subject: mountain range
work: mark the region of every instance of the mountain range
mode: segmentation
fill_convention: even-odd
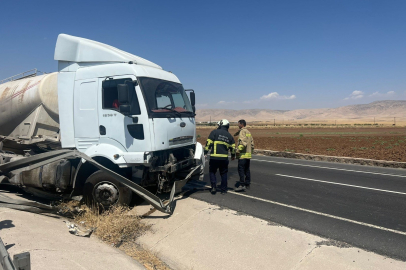
[[[196,112],[196,120],[199,122],[216,121],[226,118],[230,121],[237,121],[240,119],[244,119],[247,121],[271,121],[284,119],[289,120],[323,120],[346,119],[350,120],[380,118],[392,118],[394,117],[406,119],[406,100],[385,100],[381,101],[377,101],[367,104],[352,105],[335,108],[309,109],[285,110],[253,109],[236,110],[222,109],[198,109]]]

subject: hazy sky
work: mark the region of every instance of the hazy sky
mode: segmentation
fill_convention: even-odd
[[[53,60],[54,49],[58,33],[64,33],[99,41],[140,56],[158,64],[177,75],[185,87],[195,89],[199,108],[221,108],[240,109],[247,108],[290,109],[336,107],[385,99],[406,99],[406,0],[389,0],[375,1],[370,0],[270,1],[100,1],[1,1],[0,32],[0,79],[34,68],[48,72],[57,71],[57,62]]]

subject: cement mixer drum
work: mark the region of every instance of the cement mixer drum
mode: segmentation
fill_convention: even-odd
[[[57,72],[54,73],[21,79],[0,84],[0,137],[5,143],[12,142],[19,144],[34,144],[41,143],[45,144],[50,143],[54,144],[59,142],[59,126],[58,103],[57,78]]]

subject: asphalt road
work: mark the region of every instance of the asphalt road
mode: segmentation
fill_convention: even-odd
[[[251,189],[241,193],[233,191],[234,185],[238,180],[237,161],[230,161],[228,185],[230,189],[226,195],[217,194],[212,196],[209,191],[208,162],[206,167],[205,182],[194,182],[187,185],[185,195],[237,211],[242,214],[247,214],[270,221],[270,225],[279,224],[334,240],[345,243],[386,256],[406,261],[406,170],[322,162],[300,160],[260,156],[254,156],[251,162],[251,172],[252,180]],[[218,173],[218,185],[221,178]]]

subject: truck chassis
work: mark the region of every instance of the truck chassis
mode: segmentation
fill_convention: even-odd
[[[48,164],[66,159],[75,159],[80,158],[82,163],[88,162],[114,179],[151,204],[155,208],[160,211],[171,215],[173,212],[173,201],[176,188],[176,182],[174,182],[171,190],[169,202],[165,204],[159,197],[144,188],[121,175],[105,167],[87,155],[76,150],[56,150],[27,157],[6,163],[0,165],[0,177],[3,176],[2,181],[0,178],[0,183],[9,177],[12,177],[10,173],[15,172],[21,173],[21,172],[33,170]],[[196,165],[181,182],[183,183],[188,181],[195,172],[201,169],[201,165]]]

